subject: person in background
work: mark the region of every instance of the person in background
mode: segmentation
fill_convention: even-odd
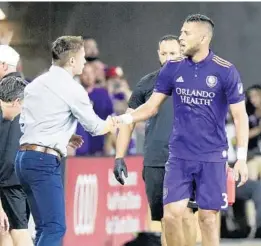
[[[90,62],[95,60],[98,59],[99,55],[99,51],[97,42],[96,41],[93,37],[89,36],[84,36],[86,37],[83,37],[84,42],[85,58],[87,62]]]
[[[30,212],[25,193],[24,192],[15,174],[14,169],[15,155],[18,149],[21,133],[19,123],[19,115],[12,121],[6,120],[4,115],[9,113],[12,108],[4,107],[6,104],[2,103],[0,111],[0,131],[1,135],[0,140],[0,184],[3,209],[5,210],[10,222],[10,232],[1,237],[1,243],[6,246],[20,243],[20,245],[26,244],[30,245],[29,241],[30,237],[27,229]],[[20,59],[18,52],[8,45],[3,43],[0,47],[0,75],[1,83],[14,77],[21,80],[21,74],[17,70]],[[6,85],[2,83],[2,92],[4,92]],[[13,88],[7,88],[7,92]],[[28,82],[23,80],[25,84]],[[18,89],[14,87],[13,90]],[[6,43],[10,42],[2,42]]]
[[[90,60],[89,65],[92,66],[94,74],[95,74],[95,82],[97,87],[106,87],[106,79],[105,74],[106,66],[101,60],[97,59],[93,61],[91,61]]]
[[[261,174],[261,153],[260,149],[261,123],[261,86],[259,85],[254,85],[247,89],[247,106],[246,104],[247,111],[249,118],[249,129],[250,127],[249,133],[248,156],[248,163],[247,161],[249,172],[249,178],[253,180],[256,180],[260,178]]]
[[[101,119],[105,119],[114,112],[113,109],[112,99],[110,97],[106,88],[97,87],[96,82],[96,78],[95,73],[93,67],[90,63],[86,63],[83,70],[82,74],[80,76],[80,82],[85,89],[88,93],[91,103],[92,101],[94,111]],[[94,155],[95,156],[110,155],[113,147],[112,134],[108,134],[105,136],[92,136],[87,132],[84,129],[79,123],[77,126],[76,134],[83,136],[84,142],[82,146],[76,150],[76,156]]]
[[[14,33],[13,30],[6,28],[3,27],[5,26],[1,26],[0,31],[0,45],[8,45],[10,44]]]
[[[95,84],[96,82],[97,86],[104,87],[106,86],[105,81],[105,72],[106,66],[99,58],[100,52],[98,48],[98,45],[96,41],[93,37],[89,36],[86,36],[82,39],[84,39],[84,44],[85,56],[86,62],[92,66],[95,76]]]
[[[117,96],[125,97],[124,98],[127,103],[130,98],[132,93],[132,92],[127,81],[124,77],[123,69],[120,67],[108,67],[106,70],[106,82],[109,93],[112,97]]]
[[[22,134],[20,128],[19,121],[24,89],[26,85],[26,81],[19,77],[13,76],[8,76],[0,81],[0,95],[1,107],[3,118],[0,123],[0,194],[2,206],[1,214],[0,212],[1,229],[4,229],[8,232],[0,236],[1,246],[33,246],[33,244],[28,228],[29,217],[30,213],[26,195],[17,177],[14,169],[15,157],[19,147],[19,140]],[[4,221],[6,222],[6,218],[3,209],[9,219],[10,229]],[[4,224],[7,227],[3,227]]]
[[[228,237],[235,238],[244,238],[248,237],[252,229],[255,238],[261,238],[261,182],[254,180],[250,179],[246,181],[245,185],[240,187],[236,187],[236,201],[233,206],[235,219],[235,230],[228,233]],[[237,159],[236,150],[236,132],[235,125],[233,122],[231,114],[228,114],[226,125],[226,130],[229,149],[228,150],[228,161],[229,165],[233,167]],[[255,206],[250,208],[255,210],[254,220],[254,224],[252,228],[246,220],[246,216],[250,221],[249,217],[253,215],[252,211],[250,211],[245,205],[244,207],[245,211],[242,211],[242,207],[239,207],[242,201],[244,203],[251,200]],[[245,215],[247,211],[247,216]]]
[[[21,77],[21,74],[17,71],[17,67],[20,60],[20,55],[11,47],[7,45],[0,45],[0,79],[2,79],[6,77],[11,76]]]
[[[122,68],[118,66],[111,66],[106,69],[106,83],[108,91],[111,97],[112,98],[115,115],[119,115],[124,113],[127,110],[128,106],[128,101],[131,96],[132,92],[127,81],[124,77],[124,73]],[[141,140],[143,143],[144,134],[142,131],[142,139],[140,139],[140,135],[138,134],[140,129],[144,130],[144,128],[145,123],[141,122],[136,125],[136,126],[131,136],[131,138],[129,146],[127,152],[128,155],[132,155],[137,154],[137,145]],[[113,145],[114,147],[112,155],[115,155],[116,139],[118,133],[117,132],[114,136],[113,141]]]

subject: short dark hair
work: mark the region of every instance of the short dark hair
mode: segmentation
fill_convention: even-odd
[[[4,102],[12,102],[18,99],[23,99],[24,97],[24,88],[25,88],[27,84],[25,80],[19,77],[11,76],[7,76],[9,77],[3,78],[0,82],[0,100],[2,100]]]
[[[247,92],[253,90],[260,90],[261,92],[261,85],[257,84],[255,84],[251,86],[247,89]]]
[[[186,19],[185,22],[199,22],[208,23],[212,28],[213,29],[214,29],[214,25],[215,26],[213,21],[208,17],[206,15],[198,14],[191,14],[193,15],[189,15]]]
[[[53,42],[52,47],[52,58],[57,65],[62,66],[64,66],[68,60],[72,55],[73,54],[77,53],[83,46],[84,44],[83,40],[81,36],[62,36],[57,39],[57,40]]]
[[[159,43],[159,45],[164,41],[177,40],[175,41],[179,42],[179,40],[178,36],[173,35],[169,34],[167,35],[166,35],[160,38]]]
[[[95,38],[91,36],[84,36],[82,37],[84,41],[89,40],[95,40]]]

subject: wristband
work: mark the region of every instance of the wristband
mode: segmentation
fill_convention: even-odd
[[[124,114],[120,116],[119,116],[122,122],[122,123],[127,124],[132,124],[133,122],[133,118],[131,114],[127,113],[128,114]]]
[[[237,150],[237,160],[242,160],[246,161],[247,159],[247,149],[243,147],[238,147]]]

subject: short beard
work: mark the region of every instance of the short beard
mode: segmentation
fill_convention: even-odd
[[[192,57],[200,50],[196,47],[194,47],[186,51],[186,53],[183,53],[183,55],[188,57]]]

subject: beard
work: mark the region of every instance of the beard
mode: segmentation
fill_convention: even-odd
[[[183,52],[182,53],[183,56],[192,57],[199,51],[198,45],[195,45],[195,46],[188,49]]]

